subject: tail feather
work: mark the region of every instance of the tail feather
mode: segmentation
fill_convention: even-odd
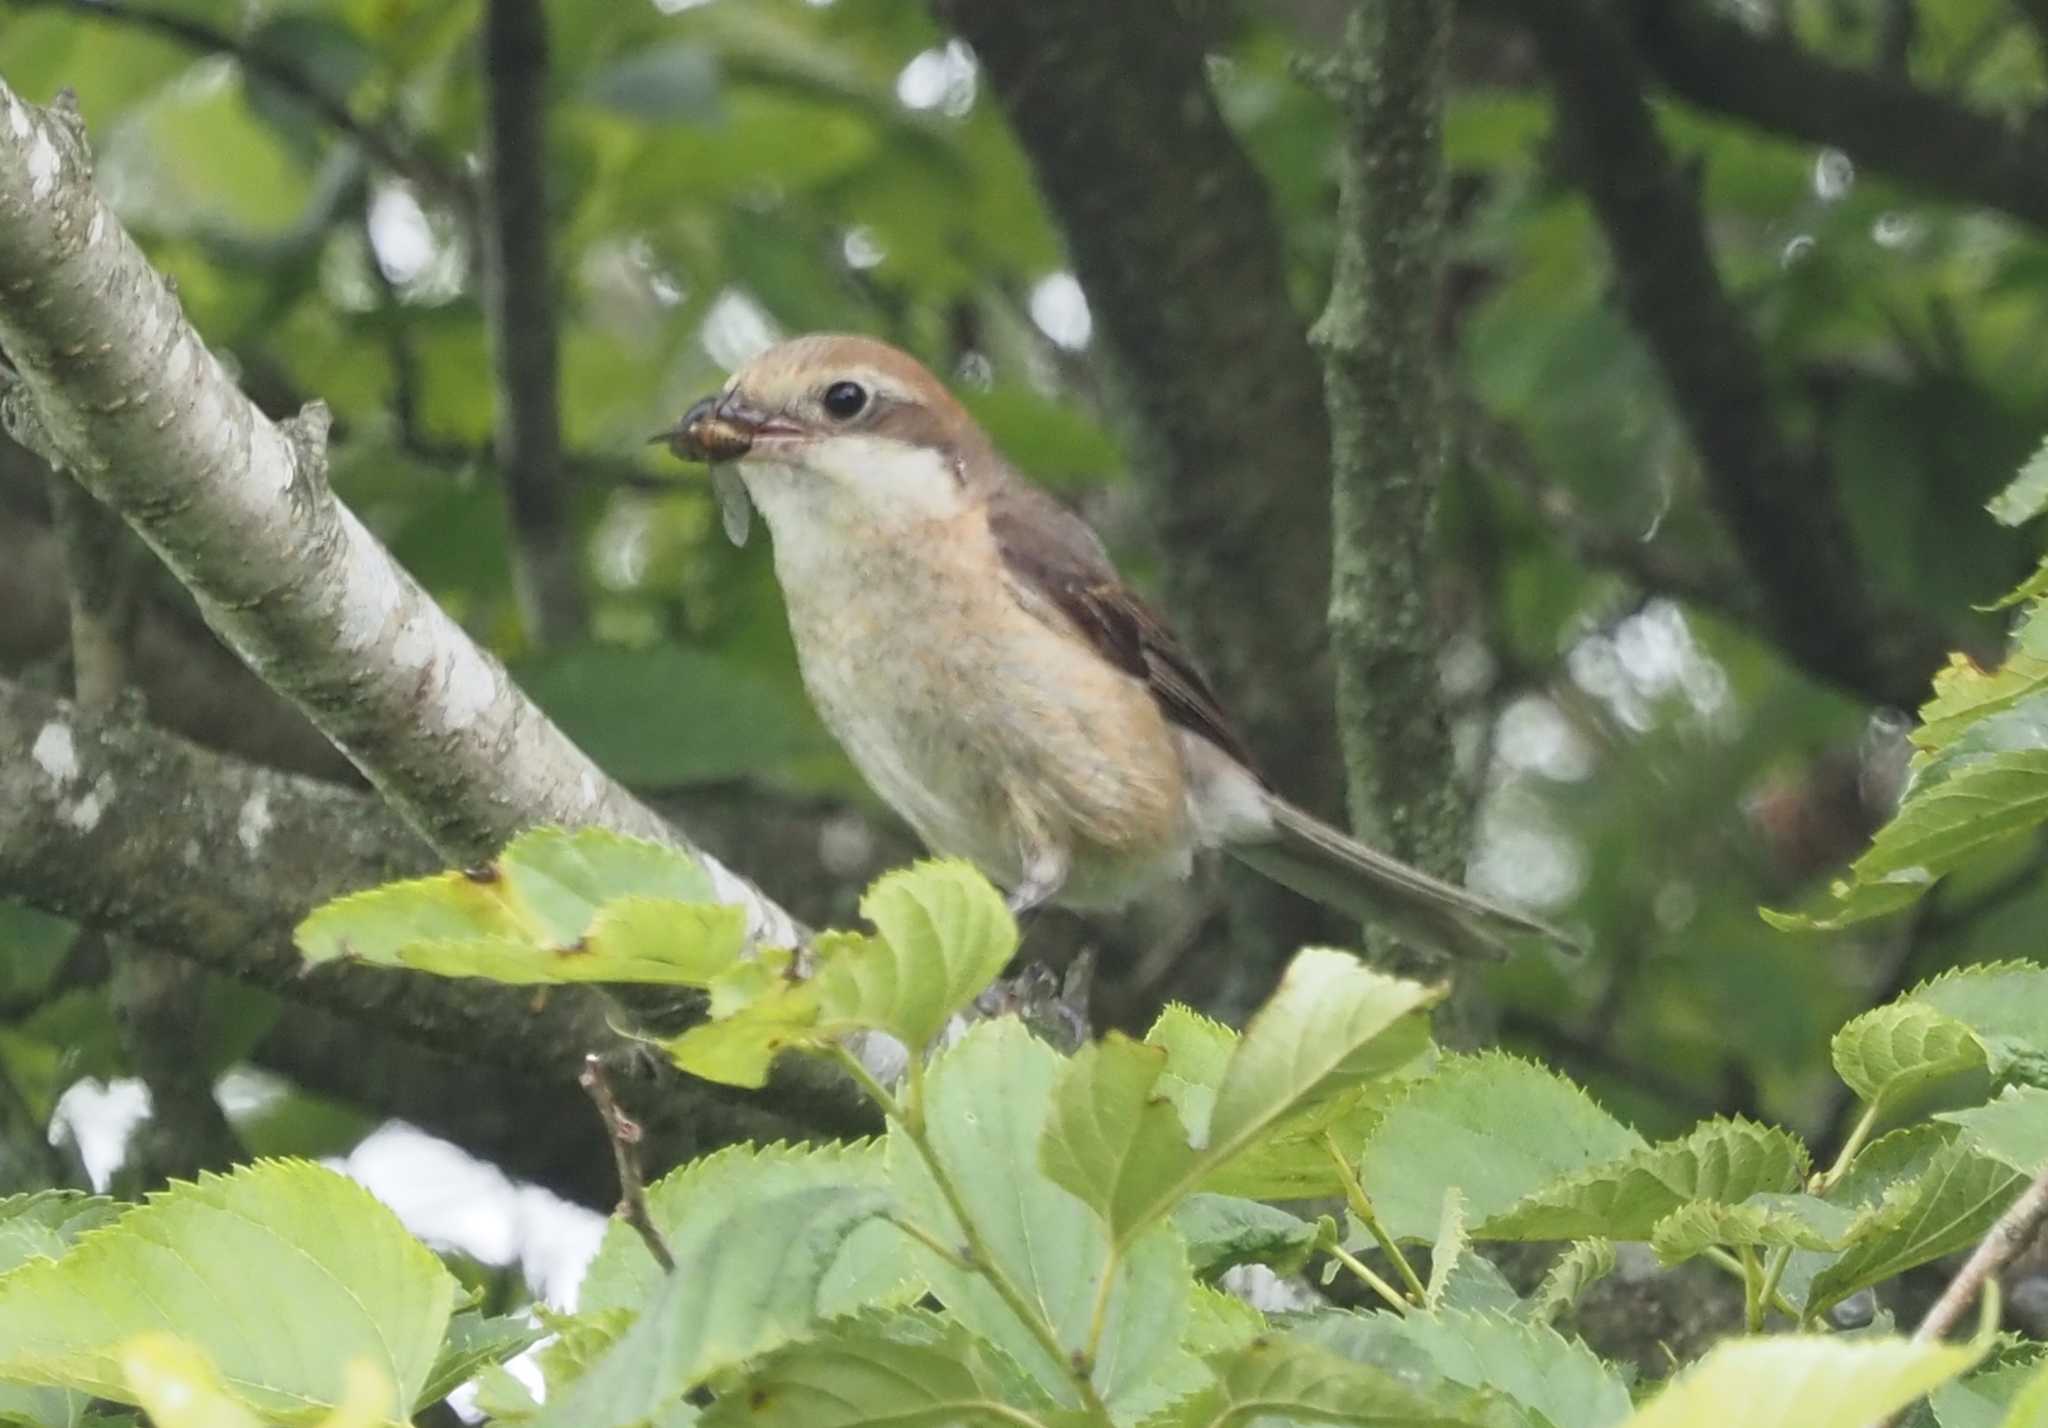
[[[1274,835],[1268,839],[1230,844],[1228,852],[1261,874],[1315,901],[1366,922],[1382,925],[1405,941],[1463,958],[1499,960],[1510,954],[1510,937],[1528,936],[1575,948],[1573,941],[1546,924],[1429,875],[1352,838],[1278,797],[1267,797]]]

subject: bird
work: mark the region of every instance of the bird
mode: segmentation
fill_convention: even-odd
[[[1002,889],[1016,916],[1049,902],[1084,911],[1119,908],[1160,884],[1190,876],[1197,853],[1217,848],[1294,891],[1418,945],[1458,956],[1500,958],[1519,934],[1558,940],[1544,923],[1419,870],[1336,829],[1273,790],[1182,641],[1121,579],[1102,541],[1082,519],[1014,469],[958,399],[910,354],[866,336],[814,333],[769,346],[654,440],[685,460],[710,464],[730,536],[744,541],[751,509],[766,521],[804,686],[822,719],[871,787],[937,855],[965,858]]]

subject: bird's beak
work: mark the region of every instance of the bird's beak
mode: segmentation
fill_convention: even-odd
[[[732,462],[749,453],[757,438],[800,434],[794,425],[756,409],[737,393],[706,397],[693,404],[673,428],[650,437],[650,444],[666,445],[674,455],[685,460],[712,463]]]

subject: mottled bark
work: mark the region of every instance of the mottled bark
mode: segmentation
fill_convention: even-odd
[[[1323,73],[1347,112],[1336,262],[1328,304],[1311,336],[1323,359],[1333,442],[1331,638],[1339,722],[1353,824],[1361,835],[1443,877],[1460,879],[1469,840],[1471,795],[1458,778],[1438,666],[1446,638],[1432,604],[1435,517],[1448,454],[1447,410],[1437,340],[1444,222],[1443,107],[1451,25],[1447,4],[1361,5],[1351,16],[1344,52]]]
[[[26,104],[0,83],[0,269],[10,276],[0,300],[0,341],[22,372],[5,405],[10,430],[127,519],[196,598],[209,624],[269,683],[302,709],[448,862],[476,862],[530,824],[599,824],[635,835],[679,841],[673,830],[576,750],[333,496],[325,481],[326,412],[316,404],[291,422],[272,424],[237,389],[90,183],[90,162],[76,115]],[[791,920],[746,881],[710,862],[721,896],[746,906],[756,932],[785,939],[795,934]]]

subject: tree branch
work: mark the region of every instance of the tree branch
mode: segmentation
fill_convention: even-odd
[[[1352,13],[1342,54],[1323,72],[1349,119],[1343,153],[1337,248],[1329,301],[1309,337],[1322,356],[1333,445],[1333,551],[1329,625],[1352,822],[1360,833],[1441,876],[1459,878],[1468,849],[1471,800],[1458,777],[1438,666],[1444,640],[1430,602],[1435,515],[1447,457],[1447,415],[1437,342],[1445,200],[1442,125],[1451,22],[1443,5],[1360,5]]]
[[[87,723],[69,704],[0,679],[0,896],[18,897],[54,913],[133,936],[284,996],[474,1064],[555,1085],[577,1125],[587,1124],[573,1081],[589,1051],[631,1059],[636,1044],[613,1029],[600,996],[560,987],[538,1001],[529,989],[340,965],[307,972],[290,941],[291,930],[312,905],[358,887],[431,871],[438,861],[375,797],[302,777],[254,768],[134,723]],[[648,1131],[659,1163],[728,1141],[853,1132],[872,1123],[857,1093],[818,1064],[792,1058],[766,1095],[731,1091],[668,1072],[620,1086]],[[328,1088],[346,1093],[368,1066],[329,1072]],[[360,1059],[360,1039],[336,1038],[333,1055]],[[305,1080],[307,1065],[284,1067]]]
[[[1090,0],[933,0],[934,11],[972,45],[1059,222],[1133,421],[1132,465],[1164,552],[1167,600],[1276,784],[1318,812],[1335,815],[1342,791],[1327,656],[1329,431],[1319,371],[1288,288],[1286,256],[1263,181],[1225,123],[1207,81],[1204,27],[1175,5]],[[1300,900],[1238,888],[1233,920],[1245,974],[1257,982],[1302,941],[1339,934],[1336,926]]]
[[[175,299],[89,184],[89,159],[74,115],[25,104],[0,82],[0,269],[10,276],[0,300],[0,340],[22,373],[4,408],[10,429],[122,514],[195,596],[208,623],[264,678],[310,717],[448,862],[477,862],[533,823],[593,824],[681,844],[678,835],[571,744],[333,496],[325,481],[326,410],[316,404],[291,421],[273,425],[239,391],[184,318]],[[756,935],[794,940],[793,920],[744,880],[707,858],[719,896],[746,907]]]
[[[351,138],[372,160],[453,206],[466,222],[473,216],[474,192],[450,165],[422,151],[417,142],[383,122],[356,117],[343,96],[333,94],[294,59],[239,38],[222,29],[186,15],[115,0],[16,0],[16,4],[63,9],[108,23],[144,29],[201,52],[233,57],[247,75],[270,83],[313,113],[318,119]]]
[[[1662,83],[1691,103],[1795,139],[1840,148],[1860,164],[1953,202],[1996,209],[2036,226],[2048,226],[2048,188],[2040,180],[2048,168],[2048,127],[2037,117],[1988,114],[1885,74],[1837,64],[1807,51],[1786,34],[1760,35],[1689,0],[1639,0],[1628,7],[1635,43]],[[1513,0],[1509,7],[1530,21],[1544,8],[1540,0]],[[2048,14],[2048,5],[2028,0],[2029,15]]]
[[[487,107],[483,239],[486,323],[496,384],[494,448],[505,485],[516,557],[515,568],[528,639],[538,644],[560,644],[583,633],[585,614],[575,536],[566,512],[560,423],[554,285],[547,252],[546,138],[547,27],[540,0],[489,0],[484,15],[483,52]]]
[[[1726,524],[1759,591],[1770,631],[1792,659],[1809,673],[1873,701],[1909,707],[1918,701],[1947,644],[1943,634],[1919,617],[1879,604],[1869,588],[1823,459],[1794,452],[1776,420],[1762,352],[1720,283],[1695,193],[1658,135],[1626,37],[1601,6],[1586,0],[1521,0],[1515,7],[1554,80],[1560,132],[1574,176],[1587,193],[1609,241],[1624,304],[1656,360],[1705,470],[1709,498]]]
[[[2030,1183],[1984,1237],[1915,1330],[1914,1342],[1934,1342],[1945,1338],[1983,1291],[1986,1283],[2032,1242],[2048,1219],[2048,1170],[2042,1171]]]

